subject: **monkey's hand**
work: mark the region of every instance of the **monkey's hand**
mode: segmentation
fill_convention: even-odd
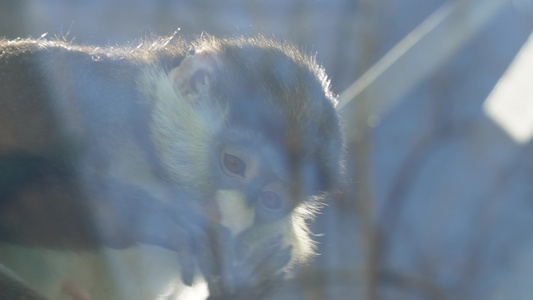
[[[156,196],[143,187],[118,180],[106,178],[105,187],[92,194],[91,201],[93,221],[98,238],[106,245],[113,248],[125,248],[140,243],[156,245],[176,252],[183,284],[192,285],[196,267],[196,259],[195,246],[207,240],[206,227],[206,222],[196,208],[191,207],[194,202],[189,196],[179,192],[168,190],[164,193],[162,188]]]
[[[255,299],[268,299],[271,295],[283,282],[285,275],[283,268],[287,265],[291,257],[291,246],[283,248],[281,242],[281,235],[266,239],[257,245],[255,249],[242,260],[236,260],[232,256],[234,244],[227,234],[223,234],[222,248],[219,246],[218,251],[213,252],[219,257],[212,259],[219,264],[216,266],[200,265],[208,284],[210,295],[207,300],[223,300],[230,299],[234,300]],[[220,248],[225,253],[220,254]]]

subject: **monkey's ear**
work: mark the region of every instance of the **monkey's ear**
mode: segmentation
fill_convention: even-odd
[[[215,54],[205,50],[186,57],[179,66],[171,70],[169,77],[173,85],[175,92],[179,95],[187,97],[201,95],[208,92],[213,75],[217,62]]]

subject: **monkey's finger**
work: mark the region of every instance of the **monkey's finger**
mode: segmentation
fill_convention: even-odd
[[[233,267],[234,260],[233,255],[233,247],[234,243],[229,229],[214,223],[210,223],[208,229],[210,241],[201,245],[200,257],[203,257],[199,262],[200,269],[205,277],[209,287],[210,299],[237,299],[231,296],[235,291],[235,273]]]
[[[261,260],[255,261],[249,261],[243,266],[248,266],[248,270],[244,275],[248,280],[247,284],[251,286],[263,286],[265,281],[269,281],[275,273],[283,273],[282,270],[289,262],[291,258],[291,254],[292,246],[281,249],[279,245],[271,245],[270,249],[261,253]]]
[[[186,234],[187,238],[190,242],[192,246],[192,250],[195,251],[202,245],[208,243],[210,238],[208,231],[210,226],[208,222],[201,216],[187,209],[187,207],[182,208],[184,209],[176,208],[170,209],[170,213],[168,215],[169,219],[170,219],[175,223],[173,227],[181,228]]]
[[[139,236],[139,240],[153,244],[175,251],[177,255],[177,259],[180,266],[180,272],[183,283],[189,286],[192,285],[195,273],[194,256],[194,252],[192,248],[192,241],[189,234],[186,230],[175,225],[173,220],[156,215],[152,217],[145,217],[140,225]]]
[[[193,253],[190,244],[186,243],[186,249],[178,251],[177,250],[178,262],[180,265],[180,270],[181,278],[183,283],[188,286],[192,286],[193,281],[195,273],[195,268],[192,253]]]
[[[281,245],[282,235],[276,235],[276,236],[269,238],[261,243],[254,249],[248,255],[243,261],[244,265],[255,266],[262,262],[266,261],[270,255],[277,252],[281,249]]]
[[[198,265],[200,270],[207,280],[208,282],[212,278],[220,275],[217,268],[216,263],[216,259],[215,255],[210,247],[208,242],[204,240],[204,242],[198,242],[195,246],[195,250],[199,257],[198,261]]]
[[[284,277],[284,272],[280,269],[282,268],[274,268],[270,265],[266,265],[263,267],[257,267],[252,271],[250,276],[249,276],[247,284],[248,286],[257,287],[261,287],[265,285],[265,282],[270,282],[268,281],[272,280],[272,276],[276,276],[282,273]]]
[[[253,290],[254,294],[249,297],[249,299],[261,300],[262,299],[268,299],[272,292],[280,288],[284,281],[285,277],[285,273],[282,272],[277,274],[273,277],[268,278],[257,285]]]
[[[238,292],[238,296],[230,299],[253,299],[255,300],[270,299],[275,290],[279,289],[284,282],[286,272],[280,271],[282,267],[286,265],[290,259],[290,247],[288,247],[276,254],[278,266],[273,263],[268,265],[267,269],[261,268],[259,267],[255,269],[255,273],[248,278],[249,280],[240,292]]]
[[[164,238],[158,241],[154,241],[154,244],[158,244],[165,248],[173,250],[176,252],[177,260],[180,267],[180,272],[182,281],[185,285],[190,286],[192,285],[195,273],[195,263],[194,265],[195,256],[190,242],[187,237],[182,234],[175,233],[180,230],[176,230],[172,236]]]
[[[264,266],[260,270],[265,273],[268,274],[272,274],[280,270],[286,266],[287,266],[290,261],[291,257],[292,246],[289,246],[277,252],[272,255],[269,260],[264,262]]]
[[[275,253],[281,252],[281,236],[274,236],[260,243],[258,247],[254,248],[252,252],[248,254],[247,258],[235,264],[230,264],[226,266],[226,270],[222,275],[224,286],[227,292],[232,292],[237,291],[240,293],[247,291],[251,287],[256,287],[263,279],[263,277],[267,277],[275,273],[263,273],[264,269],[271,263],[270,257]]]
[[[216,240],[213,242],[214,250],[218,259],[217,261],[221,276],[221,283],[224,287],[226,291],[232,293],[236,287],[235,274],[233,265],[235,261],[234,252],[234,240],[229,229],[223,226],[216,226],[212,228],[215,230],[214,236]]]
[[[165,237],[162,237],[160,243],[163,247],[174,250],[176,253],[177,259],[180,266],[180,271],[182,282],[186,285],[190,287],[193,283],[195,272],[195,256],[193,248],[192,241],[186,232],[181,228],[174,227],[170,227],[170,231],[166,233]]]

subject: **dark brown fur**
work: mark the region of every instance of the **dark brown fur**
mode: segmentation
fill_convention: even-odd
[[[172,177],[154,145],[153,130],[150,126],[153,115],[153,99],[148,99],[137,86],[145,69],[156,69],[167,72],[179,66],[190,50],[198,52],[206,48],[215,53],[220,61],[209,75],[212,83],[209,87],[213,102],[228,109],[228,118],[220,132],[232,137],[232,130],[241,130],[239,139],[251,140],[251,148],[260,151],[264,141],[281,154],[280,161],[291,189],[291,195],[315,196],[335,189],[340,171],[341,138],[334,103],[324,72],[314,61],[290,45],[282,45],[261,37],[249,39],[219,39],[204,37],[191,43],[174,36],[166,38],[149,39],[124,47],[97,47],[77,45],[59,40],[0,40],[0,241],[35,247],[59,249],[91,249],[102,245],[121,248],[141,243],[154,244],[177,251],[190,246],[180,240],[186,238],[188,228],[172,232],[169,225],[177,220],[178,230],[188,212],[204,216],[204,222],[216,221],[216,213],[206,208],[206,202],[218,187],[211,183],[201,190],[187,186]],[[166,198],[161,201],[139,186],[126,180],[105,177],[116,162],[125,156],[139,168],[139,172],[155,180],[158,192]],[[148,230],[140,221],[148,215],[163,220],[153,228]],[[299,197],[293,197],[292,210],[300,204]]]

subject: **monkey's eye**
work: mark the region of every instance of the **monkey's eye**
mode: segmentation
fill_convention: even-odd
[[[277,181],[267,184],[257,198],[257,211],[261,217],[267,220],[275,219],[286,215],[289,211],[288,195],[285,186],[280,182]]]
[[[225,169],[226,170],[231,173],[237,175],[244,177],[245,177],[246,165],[241,159],[236,156],[226,153],[224,153],[223,158],[223,165]]]
[[[225,174],[229,175],[234,178],[242,182],[247,182],[257,177],[260,173],[260,162],[257,157],[253,154],[240,148],[235,147],[231,146],[226,146],[221,149],[220,158],[220,165]]]
[[[270,211],[278,211],[282,209],[283,207],[283,202],[281,198],[277,193],[270,191],[265,191],[260,194],[259,198],[259,202],[262,206],[263,207]]]

